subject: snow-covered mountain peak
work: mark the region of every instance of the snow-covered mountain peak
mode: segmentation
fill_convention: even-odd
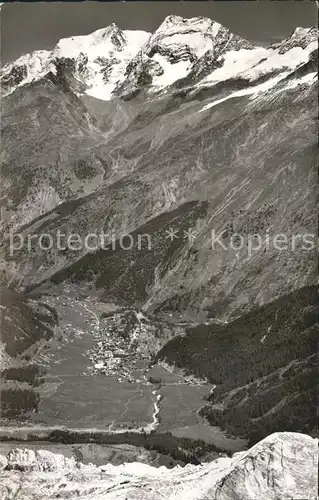
[[[31,82],[40,78],[49,71],[54,69],[51,60],[51,52],[46,50],[39,50],[32,53],[25,54],[21,56],[15,61],[6,65],[1,69],[0,73],[1,89],[4,94],[8,94],[20,86]]]

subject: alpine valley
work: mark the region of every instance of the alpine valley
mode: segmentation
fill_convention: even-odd
[[[297,28],[281,42],[266,47],[254,45],[211,19],[168,16],[154,33],[122,30],[114,24],[90,34],[61,39],[52,50],[37,50],[1,67],[1,223],[0,270],[1,276],[0,499],[173,499],[264,500],[316,499],[316,426],[317,252],[313,241],[317,230],[316,200],[318,28]],[[273,243],[279,234],[281,249]]]

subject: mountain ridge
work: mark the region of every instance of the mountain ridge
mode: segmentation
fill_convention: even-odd
[[[232,458],[222,457],[210,463],[196,466],[188,465],[183,468],[177,466],[172,469],[167,469],[163,466],[157,469],[148,465],[139,463],[126,463],[116,467],[110,464],[98,467],[91,464],[86,465],[58,454],[42,450],[14,449],[6,456],[0,455],[2,482],[0,488],[6,500],[9,492],[15,492],[15,499],[37,498],[68,498],[121,499],[126,498],[156,500],[159,494],[169,499],[184,499],[186,494],[189,500],[198,500],[204,497],[222,500],[254,500],[262,496],[263,500],[274,500],[278,498],[285,500],[307,496],[308,500],[315,500],[317,496],[317,489],[315,456],[317,444],[315,440],[306,435],[295,433],[276,433],[269,436],[248,451],[235,454]]]
[[[106,101],[119,96],[133,93],[146,87],[151,94],[163,91],[169,86],[184,78],[195,69],[196,65],[206,55],[211,54],[210,59],[218,66],[223,55],[238,51],[249,51],[256,52],[255,63],[258,63],[258,48],[262,53],[260,58],[272,56],[271,52],[283,55],[293,49],[300,47],[305,50],[317,37],[316,28],[297,28],[282,42],[270,45],[267,49],[262,49],[234,34],[219,23],[208,18],[195,18],[185,19],[178,16],[168,16],[153,34],[141,31],[120,30],[114,23],[88,35],[78,36],[61,39],[51,51],[36,51],[31,54],[23,55],[15,61],[4,66],[1,70],[0,79],[5,95],[11,93],[17,87],[41,78],[49,71],[56,72],[56,66],[64,61],[72,61],[74,90]],[[213,71],[214,65],[210,67],[204,64],[206,72]]]
[[[178,307],[179,301],[206,310],[214,303],[224,303],[226,310],[229,296],[236,304],[231,309],[236,316],[236,308],[253,307],[249,300],[266,301],[280,295],[281,283],[273,284],[273,291],[253,290],[245,300],[235,297],[236,279],[230,288],[223,279],[228,272],[233,276],[243,266],[237,278],[243,280],[243,269],[247,267],[250,274],[264,262],[265,270],[286,265],[285,259],[294,266],[292,285],[286,284],[283,293],[288,293],[296,286],[307,285],[311,269],[303,272],[312,260],[311,252],[304,258],[298,249],[292,252],[258,254],[246,263],[244,253],[238,258],[235,251],[212,250],[210,231],[229,227],[228,234],[240,229],[245,236],[251,227],[258,231],[258,218],[264,230],[270,225],[289,231],[311,231],[312,225],[312,179],[315,174],[312,166],[315,156],[312,132],[316,84],[314,79],[316,64],[315,57],[292,71],[273,76],[271,86],[267,81],[252,87],[248,79],[232,79],[204,88],[193,86],[186,92],[180,90],[146,101],[140,95],[128,101],[119,98],[103,103],[88,96],[76,96],[62,74],[23,86],[3,99],[2,139],[6,157],[1,170],[6,181],[2,187],[3,194],[10,202],[2,213],[5,232],[5,253],[9,239],[5,224],[16,222],[16,231],[23,227],[23,234],[33,233],[39,226],[54,236],[59,223],[67,235],[71,230],[83,235],[91,230],[105,229],[111,231],[137,232],[144,224],[189,202],[208,202],[209,209],[203,221],[194,222],[206,228],[198,231],[197,244],[193,249],[183,246],[182,255],[187,259],[177,268],[180,278],[176,281],[172,272],[180,257],[170,261],[173,268],[161,278],[161,287],[156,283],[146,303],[155,307]],[[20,267],[20,285],[28,288],[58,273],[76,261],[81,265],[81,256],[75,253],[47,252],[37,248],[33,255],[16,252],[9,260],[5,272],[10,271],[11,263]],[[268,184],[272,185],[271,171],[283,182],[289,178],[286,190],[282,191],[278,183],[273,185],[273,193],[267,190]],[[300,168],[300,148],[304,151],[307,167]],[[290,214],[286,221],[278,217],[281,209]],[[22,161],[24,176],[15,175]],[[16,147],[12,140],[19,134],[20,146]],[[150,278],[160,271],[150,267]],[[226,265],[228,258],[232,264],[232,273]],[[249,206],[255,203],[257,209],[252,212]],[[272,127],[278,130],[278,135],[272,135]],[[225,210],[225,206],[231,207],[231,213]],[[220,281],[224,286],[212,286]],[[283,121],[278,123],[278,113]],[[300,177],[305,184],[301,188]]]

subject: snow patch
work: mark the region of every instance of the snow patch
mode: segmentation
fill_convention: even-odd
[[[216,100],[204,106],[204,107],[198,111],[202,112],[221,103],[230,99],[247,95],[251,95],[250,99],[254,99],[261,93],[266,92],[272,88],[273,88],[282,80],[289,75],[289,72],[284,72],[274,78],[272,78],[265,82],[259,85],[236,91],[222,98]],[[286,90],[295,88],[299,85],[310,85],[315,82],[317,77],[317,72],[312,73],[308,74],[303,77],[294,79],[285,86],[279,88],[275,90],[274,94],[282,92]]]
[[[186,76],[189,72],[191,68],[191,65],[189,61],[180,61],[176,63],[171,63],[158,53],[154,55],[153,59],[160,64],[164,71],[163,75],[153,78],[153,86],[162,88],[168,86],[172,84],[177,80]]]

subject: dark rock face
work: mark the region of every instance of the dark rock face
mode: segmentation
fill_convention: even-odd
[[[63,90],[67,92],[71,87],[73,91],[84,90],[85,87],[78,84],[74,78],[74,74],[76,70],[76,61],[71,58],[59,58],[54,61],[55,66],[56,70],[56,74],[54,75],[53,80],[58,82]]]
[[[113,58],[109,58],[99,57],[97,60],[101,66],[101,73],[103,74],[103,78],[105,82],[107,82],[110,76],[114,62],[115,62]]]
[[[216,58],[227,51],[232,50],[238,51],[242,49],[246,49],[250,50],[254,48],[253,44],[237,35],[230,32],[230,30],[222,26],[218,31],[215,41],[214,46],[214,52]]]

